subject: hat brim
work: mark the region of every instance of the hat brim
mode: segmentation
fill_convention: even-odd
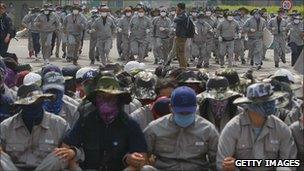
[[[237,105],[240,104],[256,103],[271,101],[272,101],[285,96],[286,95],[288,94],[284,92],[274,92],[272,95],[266,98],[259,98],[252,100],[251,100],[246,97],[241,97],[236,99],[236,101],[235,99],[233,103]]]
[[[195,113],[197,108],[197,106],[185,107],[180,107],[174,106],[173,108],[172,106],[173,113],[178,113],[176,114],[185,113],[190,113],[188,114],[192,113]]]
[[[238,93],[230,90],[228,90],[224,92],[216,91],[214,93],[208,92],[207,91],[203,92],[203,97],[207,99],[223,100],[228,99],[232,97],[236,97],[237,96],[241,97],[241,94]]]
[[[35,95],[28,97],[20,99],[14,102],[14,105],[29,105],[34,103],[38,100],[42,98],[45,99],[51,99],[55,96],[52,94],[38,94],[40,95]]]
[[[55,89],[60,91],[64,91],[64,85],[52,84],[46,84],[48,85],[44,85],[42,88],[43,91],[46,91],[51,89]]]

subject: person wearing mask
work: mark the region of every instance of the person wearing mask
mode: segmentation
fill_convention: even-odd
[[[56,30],[53,32],[52,41],[52,53],[53,55],[53,51],[55,47],[55,57],[58,58],[59,58],[59,50],[61,42],[61,37],[62,27],[61,23],[62,24],[60,20],[61,20],[61,13],[62,9],[61,6],[56,6],[55,9],[54,14],[58,19],[60,22],[60,27]]]
[[[251,17],[247,20],[246,21],[243,28],[244,32],[246,32],[248,37],[248,45],[249,49],[248,56],[249,57],[251,66],[255,65],[257,70],[259,70],[261,69],[263,53],[263,31],[265,27],[266,29],[266,21],[261,17],[261,13],[259,9],[254,9],[252,12],[253,16]]]
[[[72,7],[68,5],[64,6],[62,11],[60,15],[60,17],[61,29],[60,27],[62,34],[61,32],[62,47],[62,51],[63,53],[62,58],[66,58],[67,46],[67,33],[64,32],[63,27],[63,22],[66,16],[72,13],[71,10]]]
[[[209,42],[207,42],[207,38],[209,33],[209,30],[212,30],[212,27],[206,22],[204,20],[205,15],[203,13],[199,13],[201,14],[198,14],[197,21],[194,22],[195,26],[195,34],[193,39],[192,40],[192,55],[193,57],[198,59],[197,68],[201,68],[203,64],[204,69],[209,67],[209,55],[207,55],[207,44],[209,44]]]
[[[213,124],[196,114],[197,105],[196,98],[196,93],[190,88],[186,86],[182,86],[175,89],[172,93],[170,103],[170,107],[171,113],[151,122],[144,131],[148,147],[148,156],[152,155],[156,158],[150,165],[156,169],[153,170],[215,170],[215,163],[218,139],[219,135]]]
[[[228,11],[224,13],[225,20],[224,21],[219,23],[217,27],[217,32],[219,43],[219,47],[220,47],[219,51],[220,51],[219,55],[220,63],[221,68],[223,68],[225,63],[225,57],[227,54],[228,58],[228,67],[236,66],[236,64],[234,60],[234,40],[237,39],[241,38],[240,26],[239,25],[234,19],[233,14],[231,11]]]
[[[66,60],[69,62],[71,62],[72,61],[74,65],[78,65],[77,61],[78,61],[80,45],[81,41],[81,35],[83,30],[85,29],[87,22],[86,18],[82,15],[80,13],[81,8],[78,6],[76,5],[72,7],[72,14],[67,15],[64,20],[63,23],[63,29],[64,31],[67,35],[67,56]]]
[[[241,97],[235,100],[234,104],[240,105],[245,108],[244,112],[236,116],[228,122],[222,131],[219,139],[217,155],[217,170],[233,170],[237,169],[234,162],[238,159],[295,159],[296,157],[297,151],[293,137],[291,132],[287,125],[274,115],[276,108],[276,99],[282,97],[286,94],[282,92],[273,92],[270,83],[256,83],[248,86],[246,97]],[[266,167],[264,162],[261,167],[245,167],[241,169],[250,170],[274,170],[279,168],[270,167]],[[283,170],[292,169],[290,168],[280,168]]]
[[[138,124],[127,116],[123,111],[123,106],[131,101],[130,93],[121,89],[118,82],[114,77],[106,76],[102,76],[98,81],[96,89],[86,97],[91,102],[95,109],[85,115],[82,115],[73,128],[64,139],[64,143],[70,146],[74,146],[83,150],[85,158],[80,164],[80,167],[85,170],[90,169],[120,171],[127,167],[131,167],[139,170],[142,166],[146,165],[147,161],[146,155],[147,147],[144,136]]]
[[[90,36],[89,49],[89,54],[90,64],[93,65],[95,64],[95,57],[98,57],[99,60],[99,53],[97,47],[97,33],[92,30],[92,26],[95,21],[100,17],[97,9],[91,11],[91,18],[88,22],[87,27],[87,32],[88,32]]]
[[[49,64],[49,60],[51,56],[52,46],[51,48],[52,36],[53,32],[57,29],[59,29],[60,24],[58,18],[52,13],[52,9],[50,5],[46,4],[44,5],[43,6],[42,13],[37,16],[34,21],[34,25],[38,28],[40,35],[41,48],[44,61],[45,66],[46,65]]]
[[[160,16],[155,17],[152,21],[152,36],[155,40],[154,47],[153,53],[154,51],[155,64],[162,64],[166,61],[170,50],[169,49],[169,36],[171,28],[171,22],[169,18],[167,16],[166,8],[164,7],[162,7],[158,10],[160,10]]]
[[[121,33],[122,39],[122,53],[121,58],[127,62],[134,60],[134,57],[132,56],[130,44],[131,43],[130,40],[130,23],[132,16],[132,11],[131,7],[126,7],[123,12],[124,12],[125,15],[120,19],[117,25],[117,31]]]
[[[109,9],[107,6],[105,6],[100,9],[100,17],[94,22],[92,26],[93,32],[96,32],[97,36],[97,48],[99,52],[99,59],[101,60],[101,64],[104,66],[108,63],[110,62],[109,55],[110,51],[112,47],[113,41],[113,35],[115,31],[116,27],[115,22],[109,15],[108,17]]]
[[[35,27],[34,22],[35,18],[39,15],[40,9],[38,8],[32,8],[28,14],[22,19],[22,25],[26,28],[27,28],[29,33],[28,40],[28,44],[29,58],[31,58],[34,54],[36,58],[40,51],[40,41],[39,43],[40,38],[39,34],[38,29],[39,28]]]
[[[243,31],[243,27],[246,20],[244,20],[241,16],[241,12],[239,11],[235,11],[234,16],[235,21],[239,23],[241,36],[240,39],[238,36],[234,41],[234,47],[235,61],[239,61],[239,59],[241,60],[241,64],[246,64],[245,55],[245,47],[244,43],[245,39],[245,35]]]
[[[284,19],[283,18],[285,12],[283,9],[279,9],[277,17],[273,18],[268,22],[267,29],[270,30],[274,37],[273,43],[274,49],[274,57],[275,67],[278,68],[280,59],[284,63],[286,63],[285,50],[287,34],[288,30],[287,29],[288,22]]]
[[[6,13],[6,6],[4,3],[0,3],[0,56],[2,56],[6,54],[8,49],[9,45],[11,39],[14,38],[15,34],[15,30],[13,25],[12,20]]]
[[[206,57],[207,59],[211,59],[211,53],[214,52],[215,53],[212,54],[218,54],[218,52],[215,52],[214,51],[215,47],[215,38],[217,23],[216,19],[213,18],[212,14],[212,10],[209,8],[208,7],[205,11],[204,22],[208,23],[212,28],[207,31],[208,33],[206,37],[207,38],[206,42],[209,42],[206,45]],[[216,61],[218,61],[218,55],[216,58]],[[216,51],[218,51],[217,49]]]
[[[152,26],[150,18],[149,19],[146,15],[145,17],[145,10],[143,7],[139,7],[141,8],[138,8],[138,15],[134,15],[131,20],[130,23],[130,33],[131,47],[131,51],[132,55],[137,55],[138,59],[136,60],[139,62],[143,62],[145,56],[149,45],[149,37],[151,30]]]
[[[291,50],[291,65],[294,66],[303,49],[304,45],[304,31],[303,26],[304,28],[303,19],[300,14],[299,14],[292,16],[292,20],[287,26],[288,31],[289,29],[288,38],[288,45],[290,46]]]
[[[45,99],[51,99],[53,95],[51,94],[43,94],[40,88],[37,85],[33,84],[28,86],[22,85],[17,92],[19,99],[13,103],[14,105],[21,110],[13,116],[3,121],[0,125],[0,132],[1,130],[0,139],[1,167],[4,167],[3,170],[35,170],[40,171],[63,170],[67,168],[69,161],[62,161],[52,152],[61,146],[63,137],[66,134],[70,127],[66,121],[60,117],[45,111],[42,104]]]

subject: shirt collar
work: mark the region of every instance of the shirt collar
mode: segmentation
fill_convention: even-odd
[[[251,123],[248,112],[245,111],[243,114],[240,114],[240,123],[242,126],[246,125],[250,125]],[[274,128],[275,126],[273,118],[270,117],[272,116],[268,116],[264,125],[271,128]]]

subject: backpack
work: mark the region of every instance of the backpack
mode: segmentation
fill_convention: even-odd
[[[191,16],[187,16],[187,22],[186,29],[187,27],[186,34],[187,38],[193,38],[195,33],[195,26],[191,18],[189,17]]]

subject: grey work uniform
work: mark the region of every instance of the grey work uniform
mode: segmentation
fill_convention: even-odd
[[[211,57],[211,52],[216,51],[217,51],[219,50],[215,48],[215,37],[217,25],[217,21],[215,20],[211,17],[207,17],[203,19],[205,20],[204,21],[208,23],[208,24],[214,29],[209,31],[209,34],[207,34],[207,54],[206,58],[210,59]]]
[[[212,28],[208,23],[200,19],[198,19],[198,20],[194,22],[195,26],[196,33],[194,36],[192,40],[192,55],[194,58],[198,58],[198,65],[202,65],[204,62],[204,66],[208,66],[209,64],[209,59],[210,55],[207,55],[207,42],[208,44],[207,40],[208,34],[210,34],[209,30],[213,29]]]
[[[130,23],[132,16],[128,17],[129,16],[124,16],[124,17],[120,19],[117,25],[117,27],[121,29],[121,36],[122,46],[121,44],[122,52],[121,57],[127,61],[129,61],[133,59],[131,52],[131,49],[130,44],[131,44],[129,35],[130,27]]]
[[[44,112],[43,121],[38,125],[33,126],[32,132],[30,134],[23,121],[21,113],[15,115],[7,119],[0,124],[0,128],[1,132],[0,136],[1,138],[1,147],[10,157],[15,166],[22,170],[31,168],[37,170],[45,171],[46,170],[63,170],[67,165],[58,158],[53,155],[52,152],[55,148],[59,147],[61,143],[63,137],[70,128],[67,122],[60,117],[50,113]]]
[[[259,134],[255,134],[254,130],[249,117],[249,115],[246,110],[245,112],[236,116],[228,122],[222,131],[219,139],[217,157],[217,169],[222,171],[222,165],[224,158],[233,156],[236,159],[295,159],[297,151],[291,132],[287,125],[278,118],[272,115],[268,116],[266,121]],[[255,167],[245,168],[243,169],[256,170],[272,170],[275,168],[269,167],[265,167],[262,165],[264,167]]]
[[[99,55],[97,47],[97,33],[95,32],[90,32],[88,31],[92,31],[92,27],[93,23],[98,19],[96,18],[92,18],[88,21],[87,28],[90,38],[89,47],[89,59],[93,62],[95,62],[95,57],[98,56],[99,58]]]
[[[263,31],[266,26],[266,21],[262,18],[261,18],[258,20],[253,17],[250,17],[245,23],[243,29],[245,33],[246,31],[248,38],[248,45],[249,49],[248,56],[250,60],[254,60],[253,61],[256,66],[260,66],[262,61],[263,49]],[[254,31],[252,30],[250,29],[254,29]]]
[[[55,30],[59,29],[60,24],[58,18],[52,13],[50,13],[48,18],[45,14],[39,14],[34,21],[34,24],[38,29],[40,33],[40,40],[42,51],[43,58],[48,60],[51,56],[51,50],[52,35]]]
[[[231,67],[234,62],[233,56],[234,50],[234,40],[236,36],[239,32],[240,31],[240,27],[237,21],[233,20],[232,21],[224,20],[222,23],[221,21],[217,27],[217,35],[220,37],[222,37],[222,41],[220,42],[219,43],[220,52],[219,53],[220,65],[223,66],[225,62],[225,56],[227,53],[228,59],[228,66]]]
[[[68,96],[65,95],[63,98],[63,103],[62,108],[58,115],[65,119],[65,120],[69,125],[72,128],[78,119],[79,117],[79,112],[77,111],[79,104],[78,102]]]
[[[103,65],[104,65],[108,62],[109,58],[109,54],[112,47],[112,38],[116,27],[114,21],[111,17],[108,16],[105,18],[100,17],[93,23],[92,28],[96,30],[97,36],[97,48],[99,51],[99,58],[100,58]]]
[[[290,46],[291,50],[291,62],[292,66],[295,64],[300,54],[301,53],[304,46],[304,37],[302,36],[304,29],[304,27],[303,20],[296,24],[294,22],[290,23],[287,26],[288,31],[289,29],[289,34],[288,38],[289,40],[288,45]]]
[[[245,56],[244,50],[245,52],[245,47],[244,43],[245,39],[245,34],[243,32],[243,27],[245,22],[246,21],[241,18],[235,21],[239,22],[238,23],[240,27],[241,38],[238,38],[234,40],[234,51],[235,55],[238,59],[239,56],[241,60],[244,61],[245,61],[244,54]]]
[[[130,117],[136,121],[139,125],[142,130],[144,130],[148,125],[148,124],[154,120],[154,117],[151,111],[151,105],[148,105],[141,107],[130,114]]]
[[[290,128],[295,141],[295,143],[297,147],[297,159],[299,159],[302,163],[301,167],[299,167],[298,166],[297,171],[303,171],[304,169],[304,127],[303,122],[298,120],[299,121],[294,122],[289,128]]]
[[[159,17],[155,17],[152,22],[153,29],[152,30],[152,34],[155,39],[154,47],[154,58],[158,61],[160,62],[167,61],[167,58],[170,51],[169,46],[170,41],[169,37],[171,28],[171,21],[168,17],[164,17],[158,16]],[[165,30],[160,30],[160,28],[162,28]]]
[[[34,24],[34,22],[35,18],[40,14],[38,13],[30,13],[26,15],[25,15],[23,19],[22,18],[22,23],[25,24],[29,31],[28,40],[28,51],[34,51],[34,45],[32,33],[39,33],[38,30],[38,29]]]
[[[151,33],[147,33],[147,30],[151,30],[152,26],[151,25],[151,20],[146,16],[141,17],[137,16],[133,16],[130,22],[130,31],[131,49],[132,55],[138,55],[138,61],[141,62],[142,62],[146,54],[147,48],[148,50],[149,43],[148,38],[149,40],[149,34]]]
[[[188,170],[194,170],[192,171],[201,170],[209,170],[207,169],[215,170],[215,160],[217,148],[218,138],[219,134],[213,124],[201,117],[196,114],[195,122],[186,128],[179,127],[174,121],[172,113],[151,122],[144,131],[145,136],[147,141],[148,149],[148,153],[152,154],[156,156],[156,160],[154,166],[157,170]],[[208,160],[206,159],[208,154]]]
[[[287,33],[287,25],[288,25],[287,21],[283,19],[279,20],[278,19],[276,16],[275,18],[273,18],[268,22],[267,29],[272,33],[274,37],[273,41],[274,51],[274,61],[277,65],[279,62],[281,58],[283,60],[281,61],[286,61],[285,57],[285,53]]]
[[[76,14],[69,14],[64,18],[63,25],[63,29],[66,31],[67,35],[67,60],[77,61],[79,56],[79,51],[81,43],[81,35],[84,29],[86,28],[87,22],[86,18],[82,15],[80,14],[74,15]]]

